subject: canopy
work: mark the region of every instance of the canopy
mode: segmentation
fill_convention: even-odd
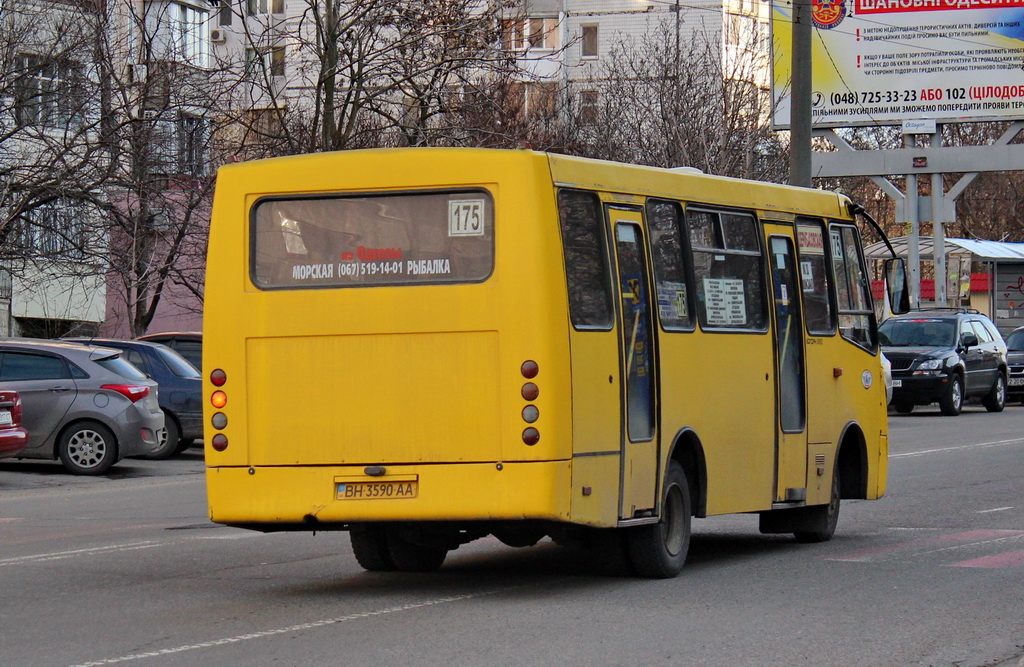
[[[1015,243],[956,238],[945,238],[945,255],[971,255],[973,261],[1017,261],[1024,262],[1024,243]],[[877,242],[865,248],[865,256],[870,259],[888,259],[891,255],[883,242]],[[929,236],[921,236],[919,242],[919,254],[921,259],[933,259],[933,238]],[[904,236],[890,239],[894,249],[899,256],[908,257],[909,237]]]

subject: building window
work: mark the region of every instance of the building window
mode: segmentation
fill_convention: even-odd
[[[219,19],[219,25],[224,26],[228,26],[232,25],[233,15],[233,11],[231,3],[229,0],[221,0],[218,13]]]
[[[198,67],[207,67],[208,44],[206,23],[208,13],[185,5],[177,5],[175,15],[176,20],[172,22],[173,37],[176,54],[181,61]]]
[[[65,197],[59,197],[53,201],[36,207],[21,216],[17,223],[16,241],[18,245],[37,256],[53,259],[84,259],[87,242],[87,213],[81,204]]]
[[[283,14],[285,11],[285,0],[272,0],[271,5],[271,9],[272,13],[277,14]]]
[[[270,55],[270,74],[273,76],[285,76],[285,58],[286,50],[284,46],[279,46],[272,49]]]
[[[267,0],[246,0],[247,14],[251,16],[259,14],[265,14],[268,10]]]
[[[581,53],[582,57],[598,57],[598,25],[582,25],[583,34],[582,32]]]
[[[560,43],[558,29],[558,22],[557,18],[537,18],[530,18],[528,22],[529,31],[528,38],[528,47],[531,49],[557,49]]]
[[[18,58],[19,70],[16,74],[17,79],[15,108],[17,121],[21,124],[36,124],[47,127],[65,126],[74,119],[82,120],[84,103],[83,86],[85,79],[81,66],[67,61],[55,61],[32,55],[23,55]]]
[[[207,140],[207,126],[205,120],[197,116],[182,115],[178,123],[177,132],[179,173],[197,177],[204,175],[206,166],[205,155],[205,148]]]

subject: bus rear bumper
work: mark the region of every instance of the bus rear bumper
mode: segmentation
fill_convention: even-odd
[[[349,523],[399,521],[458,521],[535,519],[569,521],[570,461],[519,463],[482,463],[376,466],[326,466],[208,467],[206,473],[210,517],[213,522],[267,531],[346,529]],[[383,474],[366,474],[374,468],[383,469]]]

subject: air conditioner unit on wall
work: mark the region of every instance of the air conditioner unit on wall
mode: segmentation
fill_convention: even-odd
[[[211,42],[216,43],[222,43],[226,41],[226,32],[222,29],[212,29],[210,32],[210,38]]]

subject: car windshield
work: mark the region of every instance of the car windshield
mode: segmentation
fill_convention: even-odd
[[[163,346],[157,347],[157,352],[174,374],[180,377],[191,378],[200,378],[201,376],[194,366],[172,349]]]
[[[134,365],[117,355],[95,360],[98,365],[127,379],[132,380],[147,380],[146,375],[139,370]]]
[[[936,346],[945,346],[952,347],[955,342],[956,327],[954,321],[933,319],[905,319],[901,320],[889,319],[879,327],[879,334],[882,345],[891,347],[904,346],[919,347]]]
[[[1024,329],[1018,330],[1011,333],[1006,340],[1007,349],[1013,351],[1024,351]]]

